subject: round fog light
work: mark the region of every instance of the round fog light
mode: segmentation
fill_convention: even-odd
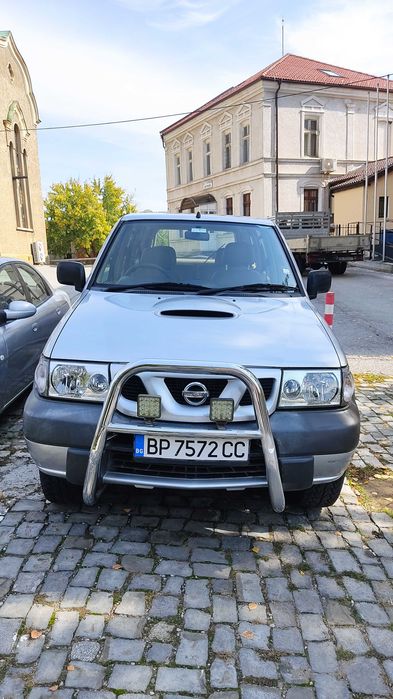
[[[90,377],[88,386],[93,392],[97,393],[101,393],[105,392],[108,388],[108,381],[106,377],[102,374],[95,374]]]
[[[283,393],[286,398],[290,400],[295,399],[300,395],[301,387],[298,381],[293,379],[288,379],[290,380],[286,381],[283,387]]]

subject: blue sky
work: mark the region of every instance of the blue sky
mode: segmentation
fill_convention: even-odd
[[[37,0],[18,0],[12,5],[6,0],[0,0],[0,29],[11,29],[18,47],[28,64],[43,126],[112,120],[190,111],[228,87],[234,85],[281,56],[281,17],[285,17],[285,51],[376,74],[393,73],[393,57],[391,51],[391,28],[393,24],[393,3],[389,0],[170,0]],[[111,174],[134,197],[139,209],[166,210],[165,161],[159,131],[174,120],[165,118],[135,124],[40,132],[39,137],[41,172],[44,193],[55,183],[75,176],[81,180]]]

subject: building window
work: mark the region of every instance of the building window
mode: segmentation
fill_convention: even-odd
[[[231,197],[227,197],[226,200],[226,215],[233,215],[233,198]]]
[[[188,182],[192,182],[193,180],[193,160],[192,149],[188,149],[186,153],[187,161],[187,174]]]
[[[19,128],[16,124],[14,127],[14,143],[10,142],[10,156],[14,198],[16,214],[17,227],[21,228],[32,229],[32,219],[27,166],[27,156],[26,151],[22,151],[20,132]]]
[[[380,196],[378,202],[378,218],[384,218],[384,210],[385,198],[384,196]],[[389,197],[387,197],[386,204],[386,215],[388,218],[389,204]]]
[[[304,212],[313,212],[318,211],[318,189],[304,189]]]
[[[180,155],[176,154],[174,157],[175,178],[175,182],[176,186],[181,185],[181,166]]]
[[[249,193],[244,193],[243,196],[243,215],[246,216],[250,216],[251,214],[251,194]]]
[[[210,141],[204,141],[204,175],[206,176],[210,176],[211,174],[211,145]]]
[[[249,124],[241,125],[241,164],[249,163],[250,158],[250,128]]]
[[[319,145],[319,128],[318,119],[306,118],[304,120],[304,155],[308,157],[318,157]]]
[[[231,168],[231,132],[227,132],[223,134],[223,169],[227,169]]]

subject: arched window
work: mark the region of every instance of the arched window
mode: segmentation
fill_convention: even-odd
[[[10,156],[13,187],[16,215],[17,227],[21,228],[32,229],[32,220],[27,167],[27,157],[26,150],[22,151],[20,130],[17,124],[14,125],[14,142],[10,144]]]

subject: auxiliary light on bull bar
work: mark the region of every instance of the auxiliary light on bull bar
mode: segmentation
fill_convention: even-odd
[[[161,414],[161,398],[158,396],[147,395],[143,394],[139,394],[137,400],[137,417],[142,418],[148,420],[152,420],[160,418]]]
[[[210,420],[216,423],[221,424],[225,424],[233,420],[234,412],[234,403],[233,399],[211,399],[210,404]]]

